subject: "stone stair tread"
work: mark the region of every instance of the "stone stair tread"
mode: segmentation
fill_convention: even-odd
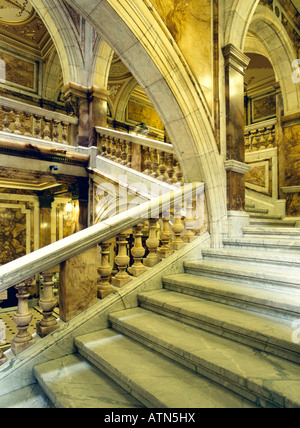
[[[290,227],[281,227],[283,228],[278,227],[256,226],[248,226],[243,228],[243,230],[244,234],[255,235],[259,234],[260,235],[265,236],[269,235],[270,236],[274,235],[279,236],[283,239],[290,239],[295,237],[300,238],[300,228]]]
[[[133,395],[138,396],[139,400],[144,402],[148,407],[167,408],[252,408],[256,406],[245,399],[220,386],[172,360],[111,329],[107,329],[76,338],[76,344],[82,354],[96,365],[128,388]]]
[[[300,278],[296,275],[294,269],[290,274],[278,268],[269,268],[267,269],[263,266],[248,265],[246,269],[242,268],[240,264],[231,262],[210,261],[206,260],[196,260],[192,261],[187,261],[183,263],[187,273],[203,275],[206,273],[214,275],[221,275],[224,277],[229,277],[236,279],[240,279],[245,281],[249,279],[261,281],[265,281],[265,285],[269,284],[271,286],[277,286],[288,287],[286,286],[294,287],[292,291],[300,297],[300,290],[298,291],[297,287],[300,287]]]
[[[161,352],[168,356],[175,355],[181,362],[194,365],[199,373],[206,373],[209,377],[213,372],[213,376],[220,376],[221,380],[227,385],[231,384],[258,396],[278,406],[289,407],[300,407],[300,378],[299,365],[228,339],[219,336],[153,313],[140,308],[136,308],[115,313],[110,316],[113,328],[121,332],[131,333],[141,341],[155,348],[159,347]]]
[[[267,288],[262,288],[251,285],[243,284],[215,278],[202,277],[197,275],[182,273],[184,274],[168,275],[163,277],[163,282],[164,284],[168,283],[186,286],[195,289],[199,289],[203,290],[205,294],[222,295],[230,297],[242,302],[255,303],[263,307],[275,308],[291,312],[296,314],[296,316],[300,315],[300,307],[295,298],[295,293],[291,292],[276,290],[276,294],[274,291]]]
[[[65,357],[43,363],[34,367],[34,373],[41,387],[48,396],[56,408],[143,408],[144,406],[108,377],[102,373],[78,354],[72,354]]]
[[[146,303],[146,309],[155,310],[154,308],[163,309],[163,314],[169,315],[170,312],[178,319],[196,326],[203,326],[223,336],[234,333],[241,336],[244,344],[248,342],[252,345],[253,341],[259,343],[260,349],[272,352],[271,346],[278,348],[281,356],[284,356],[287,351],[292,351],[294,360],[300,363],[300,346],[292,342],[292,322],[288,321],[272,316],[260,313],[248,311],[230,306],[166,290],[158,290],[139,294],[139,302],[143,308]]]
[[[242,250],[242,252],[238,249],[232,249],[222,248],[220,249],[203,249],[202,253],[204,257],[212,257],[210,258],[219,257],[223,257],[232,259],[237,260],[242,260],[246,262],[252,262],[254,261],[258,263],[264,262],[271,263],[275,263],[279,268],[281,264],[295,266],[300,268],[300,259],[299,255],[295,254],[294,255],[290,254],[274,253],[272,254],[261,251]]]
[[[282,251],[283,249],[290,254],[297,254],[300,248],[300,239],[285,239],[277,238],[269,236],[245,236],[241,237],[224,238],[223,241],[225,248],[234,246],[241,247],[258,248],[266,250],[270,250],[278,252]]]

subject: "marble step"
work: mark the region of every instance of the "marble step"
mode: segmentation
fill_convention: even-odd
[[[252,237],[248,236],[243,237],[225,238],[223,240],[223,244],[225,248],[232,248],[246,250],[253,250],[262,251],[270,253],[273,252],[273,253],[299,255],[300,247],[300,238],[294,239],[275,238],[270,236],[266,237],[256,236]]]
[[[273,220],[277,220],[282,221],[282,217],[281,215],[269,214],[265,214],[253,212],[248,212],[249,215],[251,219],[256,219]]]
[[[272,268],[267,269],[263,266],[252,266],[248,265],[246,268],[238,263],[201,260],[197,260],[193,261],[188,261],[184,262],[185,273],[197,275],[249,284],[254,286],[267,287],[276,290],[284,290],[295,293],[295,299],[300,298],[300,277],[296,275],[291,271]]]
[[[293,331],[292,321],[281,319],[277,317],[230,306],[225,304],[215,302],[201,299],[193,296],[185,295],[165,289],[166,290],[158,290],[139,294],[138,298],[140,307],[207,331],[211,332],[280,357],[288,359],[296,363],[300,364],[300,348],[298,344],[294,343],[292,339]],[[173,279],[168,277],[169,282]]]
[[[267,209],[258,208],[254,207],[247,206],[246,209],[247,212],[250,213],[265,214],[269,214],[269,210]]]
[[[171,275],[163,277],[163,285],[166,290],[174,291],[180,293],[220,303],[227,304],[234,307],[242,309],[246,309],[263,314],[275,316],[291,322],[300,318],[300,309],[299,300],[295,298],[295,293],[289,293],[277,290],[276,293],[272,290],[239,283],[194,275],[185,274],[181,274]]]
[[[129,394],[117,384],[78,354],[72,354],[65,357],[43,363],[34,367],[34,374],[40,386],[47,395],[56,408],[144,408],[142,404]]]
[[[244,236],[261,236],[265,238],[268,237],[273,237],[271,238],[277,237],[281,239],[300,239],[300,228],[286,227],[274,227],[254,226],[250,226],[248,227],[244,227],[243,230]]]
[[[280,219],[264,218],[252,218],[250,215],[250,225],[253,226],[263,226],[285,228],[289,228],[294,227],[296,226],[296,222],[286,221]]]
[[[223,248],[221,249],[203,249],[202,253],[204,260],[225,261],[239,263],[243,265],[253,265],[258,266],[274,267],[280,269],[292,269],[298,271],[300,277],[300,259],[299,255],[286,254],[276,253],[268,253],[264,251],[260,251],[233,249]]]
[[[220,385],[225,387],[258,405],[264,407],[300,407],[300,378],[299,365],[281,358],[269,354],[234,341],[163,316],[140,308],[136,308],[112,314],[110,320],[114,329],[129,336],[168,357],[179,362]],[[123,362],[129,372],[134,371],[133,367],[127,368],[129,361]],[[115,358],[114,363],[119,361],[124,354],[119,351],[119,357]],[[131,354],[131,358],[135,360],[135,352],[139,351],[135,347]],[[190,385],[186,385],[191,397],[193,396]],[[159,366],[154,362],[153,370],[159,370]],[[147,370],[147,375],[153,377],[146,364]],[[100,345],[96,354],[102,350]],[[109,353],[106,358],[109,362]],[[156,377],[153,382],[158,382]],[[171,384],[169,390],[173,390]],[[130,358],[130,348],[128,354]],[[182,390],[181,395],[185,395]]]
[[[75,342],[81,354],[107,375],[117,382],[132,395],[149,408],[253,408],[257,405],[192,370],[138,342],[112,329],[108,329],[76,338]],[[141,327],[144,322],[142,315],[146,312],[139,308],[139,312],[125,311],[120,316],[126,319],[132,316]],[[164,319],[159,318],[159,326],[160,332],[164,336],[163,331],[168,337],[169,329],[168,324],[164,325]],[[150,323],[156,315],[151,313]],[[168,345],[163,341],[161,347]],[[171,335],[177,334],[172,330]],[[189,364],[194,368],[195,363]],[[170,350],[166,349],[168,355]],[[183,343],[186,343],[183,336]],[[154,336],[154,340],[159,339]]]

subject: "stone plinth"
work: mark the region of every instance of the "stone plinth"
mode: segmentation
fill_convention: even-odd
[[[97,249],[96,247],[70,259],[61,264],[59,291],[60,311],[60,319],[67,322],[75,317],[85,310],[93,305],[97,302]]]

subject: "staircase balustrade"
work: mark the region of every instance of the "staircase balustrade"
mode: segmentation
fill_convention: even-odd
[[[171,184],[183,185],[183,176],[174,148],[171,144],[161,142],[132,134],[128,134],[108,128],[96,127],[96,131],[98,132],[100,141],[98,145],[100,156],[121,164],[164,182]]]
[[[71,126],[78,126],[78,118],[69,116],[64,114],[48,110],[38,107],[0,96],[0,129],[4,132],[26,137],[65,144],[69,144],[72,137]]]
[[[35,343],[35,339],[29,331],[29,326],[32,319],[32,314],[28,306],[29,288],[35,276],[42,272],[44,278],[42,296],[39,304],[42,311],[42,319],[36,325],[37,336],[44,337],[55,331],[60,326],[53,314],[57,301],[53,294],[55,270],[59,265],[61,273],[67,263],[71,263],[72,270],[80,275],[88,262],[95,273],[96,282],[95,286],[96,294],[95,298],[103,299],[159,263],[165,258],[185,245],[183,237],[187,230],[193,230],[188,239],[188,243],[197,235],[201,226],[199,220],[202,212],[202,226],[204,222],[204,204],[197,205],[197,201],[203,201],[204,185],[200,183],[193,183],[182,186],[176,190],[130,209],[109,219],[97,224],[0,267],[0,293],[14,286],[17,290],[18,306],[14,319],[18,332],[11,342],[12,350],[16,355]],[[65,308],[69,302],[62,301],[63,296],[69,296],[69,300],[76,301],[76,292],[74,282],[68,279],[63,281],[59,280],[59,296],[60,318],[65,321],[61,315],[61,303]],[[97,247],[101,249],[99,266],[97,256],[91,259],[83,258],[81,262],[80,256]],[[88,308],[80,299],[80,310],[77,315]],[[82,278],[75,276],[81,291],[83,285]],[[192,213],[193,200],[196,205]]]
[[[246,153],[258,151],[276,147],[276,134],[275,136],[276,118],[268,121],[262,122],[245,127],[245,149]]]

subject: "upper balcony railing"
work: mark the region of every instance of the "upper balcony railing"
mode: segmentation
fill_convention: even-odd
[[[107,128],[99,127],[95,127],[100,139],[99,150],[99,155],[105,158],[113,161],[130,168],[134,169],[147,175],[169,184],[175,184],[182,185],[183,181],[183,176],[178,159],[176,155],[174,147],[170,144],[137,135],[122,132]]]
[[[258,150],[263,150],[276,147],[276,119],[272,119],[265,121],[250,125],[245,128],[245,149],[246,153],[260,151]]]
[[[69,144],[73,136],[71,128],[78,125],[78,118],[69,116],[61,113],[55,112],[0,96],[0,130],[4,132],[11,133],[21,136],[28,137],[65,144]]]

